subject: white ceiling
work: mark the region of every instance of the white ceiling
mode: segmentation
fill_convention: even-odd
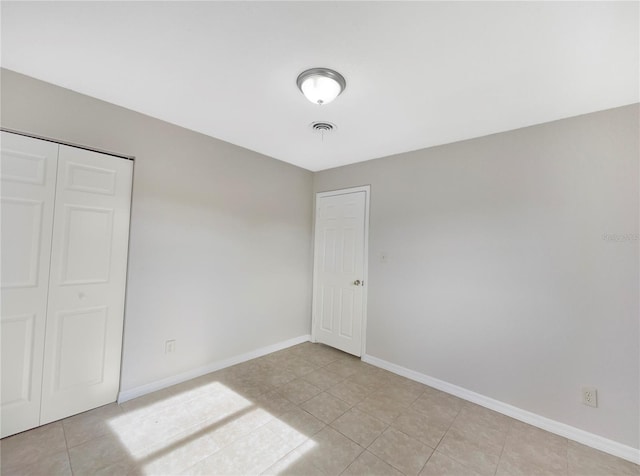
[[[109,2],[2,2],[2,66],[173,123],[314,171],[633,103],[639,101],[639,3],[539,2]],[[332,103],[321,107],[308,102],[296,88],[296,75],[311,67],[330,67],[342,73],[348,82],[345,92]],[[322,137],[309,129],[310,122],[318,120],[336,123],[338,131]]]

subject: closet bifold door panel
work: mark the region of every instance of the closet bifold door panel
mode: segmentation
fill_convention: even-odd
[[[40,425],[115,401],[119,387],[120,368],[128,244],[132,170],[132,161],[71,147],[60,145],[59,150],[45,344]]]
[[[1,335],[0,428],[2,437],[39,425],[41,397],[42,364],[45,334],[47,298],[58,148],[57,144],[2,132],[0,157],[1,217],[0,281],[1,293],[0,330]]]
[[[2,131],[0,164],[1,200],[1,249],[0,264],[1,307],[0,326],[1,338],[0,437],[4,437],[116,401],[119,388],[133,162],[126,159]]]

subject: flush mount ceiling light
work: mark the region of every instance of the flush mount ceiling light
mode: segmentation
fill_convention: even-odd
[[[343,76],[337,72],[333,70],[325,68],[312,68],[301,73],[297,79],[297,86],[309,101],[315,104],[323,105],[329,103],[342,93],[346,87],[346,82]]]

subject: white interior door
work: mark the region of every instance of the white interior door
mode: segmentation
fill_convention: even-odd
[[[1,425],[1,438],[39,425],[43,348],[44,344],[54,199],[55,192],[58,145],[54,143],[2,132],[0,162],[1,200],[0,212],[1,216],[1,314],[0,321],[1,343]]]
[[[365,285],[367,222],[367,202],[368,188],[346,191],[317,194],[316,209],[314,263],[313,322],[314,340],[358,356],[362,355],[365,305]]]
[[[119,384],[126,273],[128,246],[132,161],[71,147],[60,145],[59,154],[46,332],[41,414],[41,425],[46,423],[108,403],[116,400]]]

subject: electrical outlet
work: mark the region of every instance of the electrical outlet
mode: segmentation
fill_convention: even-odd
[[[174,340],[167,340],[165,343],[165,354],[167,354],[174,353],[176,349],[176,341]]]
[[[582,387],[582,404],[593,407],[597,407],[597,389],[593,387]]]

